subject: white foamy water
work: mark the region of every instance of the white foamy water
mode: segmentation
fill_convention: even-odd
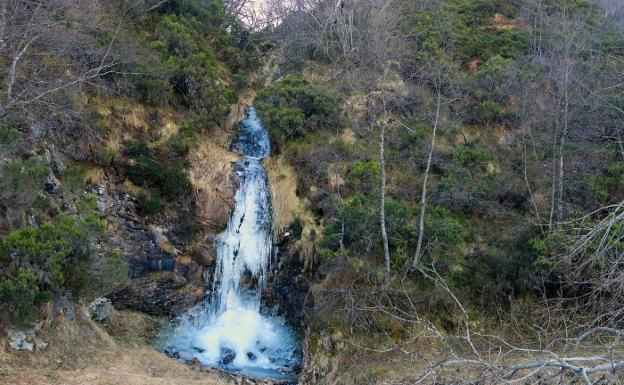
[[[232,147],[244,157],[235,166],[239,179],[239,184],[235,197],[235,207],[225,231],[216,238],[217,263],[211,298],[180,317],[174,330],[164,341],[163,348],[167,354],[184,362],[197,358],[202,364],[260,377],[290,378],[299,361],[298,348],[293,332],[281,319],[261,313],[261,292],[265,285],[272,254],[272,219],[271,200],[267,174],[261,161],[270,154],[269,135],[258,119],[253,108],[248,108],[246,120],[242,121],[239,135]]]

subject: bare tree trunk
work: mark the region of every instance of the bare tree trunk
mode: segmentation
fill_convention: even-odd
[[[439,120],[441,101],[441,92],[438,88],[437,94],[436,111],[432,133],[431,144],[428,157],[423,181],[420,205],[421,209],[419,219],[419,232],[416,250],[413,262],[413,268],[418,268],[420,262],[422,245],[424,234],[424,222],[427,200],[426,196],[427,192],[427,185],[429,173],[432,161],[432,157],[434,152],[437,128]]]
[[[389,286],[390,280],[390,259],[385,217],[385,201],[386,179],[385,160],[384,156],[385,148],[385,123],[378,123],[380,128],[380,163],[381,175],[380,198],[380,225],[383,244],[384,259],[385,265],[385,284]]]
[[[564,37],[563,66],[563,77],[562,81],[563,91],[563,126],[559,143],[558,160],[558,188],[557,211],[556,219],[559,223],[563,218],[563,204],[564,176],[564,148],[569,129],[569,120],[570,100],[569,93],[572,60],[571,53],[573,42],[570,36],[570,30],[569,22],[567,18],[567,7],[563,8],[563,22],[562,24]]]
[[[622,157],[622,162],[624,162],[624,144],[623,146],[620,130],[620,128],[619,127],[616,131],[617,135],[618,146],[619,148],[620,154]]]
[[[552,175],[551,182],[550,203],[550,207],[549,220],[548,227],[549,231],[552,230],[554,219],[555,208],[556,204],[555,202],[556,198],[557,184],[557,168],[556,161],[554,155],[557,150],[557,145],[559,134],[559,128],[558,117],[555,126],[555,131],[553,135],[552,144],[552,149],[553,155],[551,171]]]
[[[24,45],[22,49],[16,54],[12,62],[10,69],[8,78],[7,91],[7,99],[10,101],[12,97],[12,93],[16,75],[17,65],[22,56],[23,56],[30,46],[40,35],[36,35]]]
[[[3,49],[6,44],[7,39],[5,37],[6,26],[7,22],[6,17],[7,19],[7,13],[6,8],[7,10],[6,1],[2,0],[0,7],[0,51],[3,50]]]
[[[568,131],[568,125],[569,97],[568,88],[569,72],[566,65],[564,85],[564,108],[563,127],[559,147],[559,164],[558,187],[557,216],[557,220],[560,221],[563,219],[563,200],[564,178],[564,149],[566,138]]]
[[[524,127],[522,132],[523,152],[523,170],[524,178],[527,189],[533,208],[538,224],[543,235],[545,235],[541,218],[538,207],[534,198],[533,192],[529,181],[527,167],[528,160],[526,138],[525,139]]]

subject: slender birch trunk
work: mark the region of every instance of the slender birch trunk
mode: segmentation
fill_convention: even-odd
[[[436,110],[433,128],[432,131],[431,143],[426,166],[423,182],[420,204],[421,209],[419,219],[419,232],[416,250],[413,262],[413,268],[418,268],[422,252],[422,245],[424,234],[424,222],[427,200],[427,187],[429,172],[431,167],[432,159],[435,147],[437,128],[439,120],[441,101],[441,91],[438,89],[437,95]]]
[[[390,280],[390,259],[385,217],[385,200],[386,180],[385,159],[384,155],[385,149],[385,124],[383,123],[378,123],[380,128],[380,168],[381,172],[380,195],[380,226],[383,244],[383,248],[385,267],[385,284],[389,286]]]

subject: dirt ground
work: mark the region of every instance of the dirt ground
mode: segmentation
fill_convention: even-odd
[[[233,379],[217,372],[207,372],[195,367],[181,364],[154,349],[150,342],[158,329],[159,321],[137,313],[115,311],[109,320],[101,324],[97,324],[91,321],[57,322],[44,328],[36,335],[49,345],[45,348],[33,353],[9,349],[5,336],[0,337],[0,385],[206,385],[225,385],[234,383]]]
[[[104,360],[94,362],[82,368],[70,370],[58,368],[16,368],[12,367],[4,368],[0,374],[0,384],[5,385],[201,385],[219,385],[231,384],[232,382],[216,374],[206,373],[179,363],[149,348],[129,348],[120,350],[116,357],[108,357]]]

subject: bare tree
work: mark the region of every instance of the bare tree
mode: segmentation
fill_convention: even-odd
[[[6,66],[0,65],[0,76],[2,83],[0,90],[4,97],[0,104],[0,116],[15,113],[30,115],[36,114],[41,119],[49,116],[49,111],[61,111],[62,98],[56,96],[78,86],[92,86],[97,84],[102,77],[121,73],[122,56],[116,50],[122,21],[115,18],[115,12],[99,0],[62,0],[42,1],[4,0],[0,9],[0,53],[7,59]]]
[[[519,322],[517,334],[530,327],[534,334],[530,342],[525,343],[507,338],[500,333],[484,333],[475,329],[476,320],[462,301],[460,294],[451,289],[434,265],[418,268],[420,275],[431,282],[441,295],[445,295],[458,325],[451,330],[447,327],[443,329],[419,313],[418,298],[412,297],[407,287],[397,287],[373,293],[361,293],[356,290],[339,293],[343,316],[354,324],[381,327],[380,319],[389,319],[402,325],[405,330],[419,330],[413,337],[399,342],[390,336],[383,342],[377,341],[371,343],[356,336],[350,337],[349,343],[355,348],[372,353],[385,354],[394,353],[419,363],[409,373],[405,381],[393,382],[416,384],[457,383],[512,384],[518,383],[551,384],[569,384],[581,382],[586,385],[619,383],[623,379],[624,357],[621,352],[624,330],[613,327],[596,326],[576,330],[576,324],[566,322],[577,310],[561,308],[558,301],[533,304],[532,314]],[[415,342],[433,347],[425,353],[413,348]],[[522,323],[531,318],[535,325]],[[544,327],[549,323],[553,325],[553,331]],[[526,309],[517,310],[526,313]],[[519,316],[511,313],[510,317]]]
[[[583,65],[583,52],[589,49],[590,45],[584,20],[569,11],[565,3],[560,10],[548,17],[544,29],[552,37],[548,44],[542,43],[535,59],[548,73],[554,90],[549,96],[552,101],[549,112],[552,129],[552,152],[557,155],[552,158],[552,173],[550,211],[548,218],[548,228],[552,230],[554,222],[563,220],[565,216],[565,196],[566,170],[565,157],[567,141],[572,132],[577,129],[578,118],[584,110],[586,95],[576,84],[577,80],[587,76],[588,67]],[[541,8],[545,6],[540,2],[537,6]]]
[[[427,201],[427,184],[435,147],[438,124],[440,116],[440,109],[442,102],[442,95],[441,86],[438,82],[436,85],[436,104],[434,121],[431,133],[431,141],[423,180],[420,204],[420,209],[418,229],[419,229],[417,244],[413,262],[413,267],[415,268],[419,266],[422,253],[422,245],[424,234],[424,224]]]
[[[335,62],[337,68],[342,71],[350,92],[365,92],[367,96],[365,123],[378,132],[380,180],[379,219],[386,284],[390,283],[391,265],[385,210],[386,202],[387,163],[385,155],[386,137],[387,131],[393,119],[393,112],[389,109],[387,101],[396,90],[389,89],[387,83],[393,70],[393,60],[400,56],[400,40],[396,34],[398,19],[395,1],[385,1],[369,0],[361,2],[346,0],[337,0],[320,9],[325,19],[317,23],[318,34],[327,55],[336,55]],[[339,47],[336,51],[329,47]]]
[[[383,248],[385,269],[385,283],[387,286],[390,282],[391,271],[389,250],[388,241],[388,237],[386,228],[385,209],[386,183],[386,168],[384,152],[385,154],[385,123],[379,123],[380,137],[379,145],[380,153],[379,163],[381,172],[380,177],[380,222],[380,229],[382,237]]]

